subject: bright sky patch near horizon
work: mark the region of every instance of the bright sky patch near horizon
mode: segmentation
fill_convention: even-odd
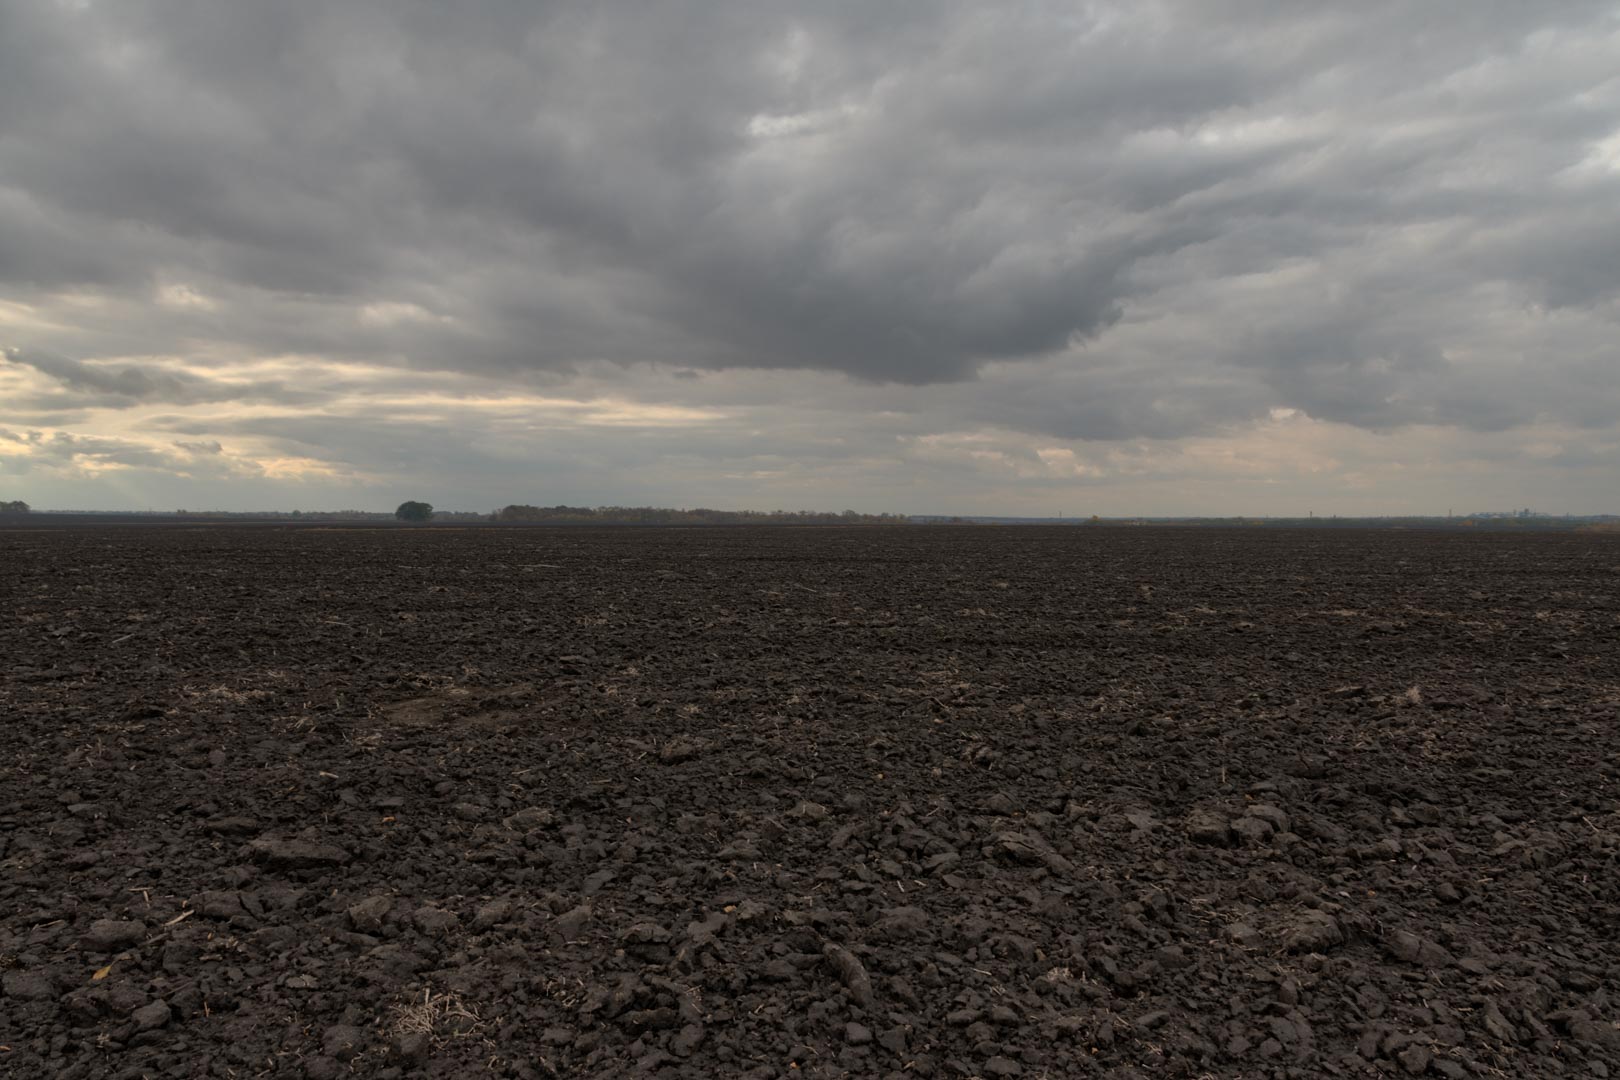
[[[1133,3],[553,3],[403,0],[0,0],[0,496],[57,508],[390,508],[405,497],[472,511],[533,502],[1035,515],[1460,513],[1481,510],[1620,512],[1620,11],[1612,3],[1451,0],[1339,4],[1214,0]]]

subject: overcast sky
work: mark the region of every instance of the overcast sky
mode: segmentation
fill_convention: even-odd
[[[1620,512],[1620,15],[1612,2],[1204,0],[1105,3],[779,2],[542,3],[531,0],[0,0],[0,496],[58,508],[390,508],[406,497],[469,510],[525,502],[1034,514],[1348,514],[1532,507],[1551,512]]]

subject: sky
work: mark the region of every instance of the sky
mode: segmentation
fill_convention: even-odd
[[[1620,512],[1620,8],[1577,0],[1038,2],[692,0],[550,3],[533,0],[0,0],[0,498],[65,509],[390,509],[406,497],[471,511],[517,502],[1030,515],[1463,513],[1524,507],[1555,513]]]

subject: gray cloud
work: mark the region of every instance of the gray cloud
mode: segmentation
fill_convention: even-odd
[[[134,363],[91,364],[39,350],[0,349],[0,367],[7,363],[32,369],[56,382],[58,390],[11,400],[12,408],[40,409],[67,406],[79,407],[124,408],[140,403],[191,404],[216,402],[300,404],[318,400],[321,395],[287,386],[280,381],[215,379],[190,372]]]
[[[1281,407],[1375,432],[1432,424],[1488,433],[1551,422],[1583,430],[1610,425],[1620,403],[1614,351],[1620,292],[1620,103],[1612,73],[1620,26],[1609,3],[1282,4],[1248,0],[1081,5],[677,3],[659,5],[368,0],[226,5],[197,0],[0,1],[0,286],[26,310],[0,328],[10,359],[49,381],[0,403],[13,423],[51,414],[206,404],[345,410],[336,399],[453,376],[466,396],[584,383],[627,400],[722,401],[751,369],[778,372],[776,402],[854,422],[880,406],[896,435],[991,428],[1080,442],[1188,438],[1241,431]],[[305,382],[230,371],[235,361],[289,355],[396,371],[398,379],[360,386],[337,374]],[[321,459],[349,454],[326,417],[252,420]],[[412,462],[457,452],[438,444],[397,451]]]
[[[48,436],[38,430],[21,433],[0,429],[0,439],[28,447],[32,453],[29,458],[17,459],[30,468],[36,464],[59,465],[79,459],[103,465],[165,467],[175,464],[175,458],[140,442],[103,437],[75,435],[62,431]]]

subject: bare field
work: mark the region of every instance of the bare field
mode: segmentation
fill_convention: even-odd
[[[1620,536],[1123,529],[360,529],[122,527],[0,531],[0,714],[9,740],[0,767],[0,1074],[19,1077],[364,1076],[1600,1076],[1620,1067]]]

